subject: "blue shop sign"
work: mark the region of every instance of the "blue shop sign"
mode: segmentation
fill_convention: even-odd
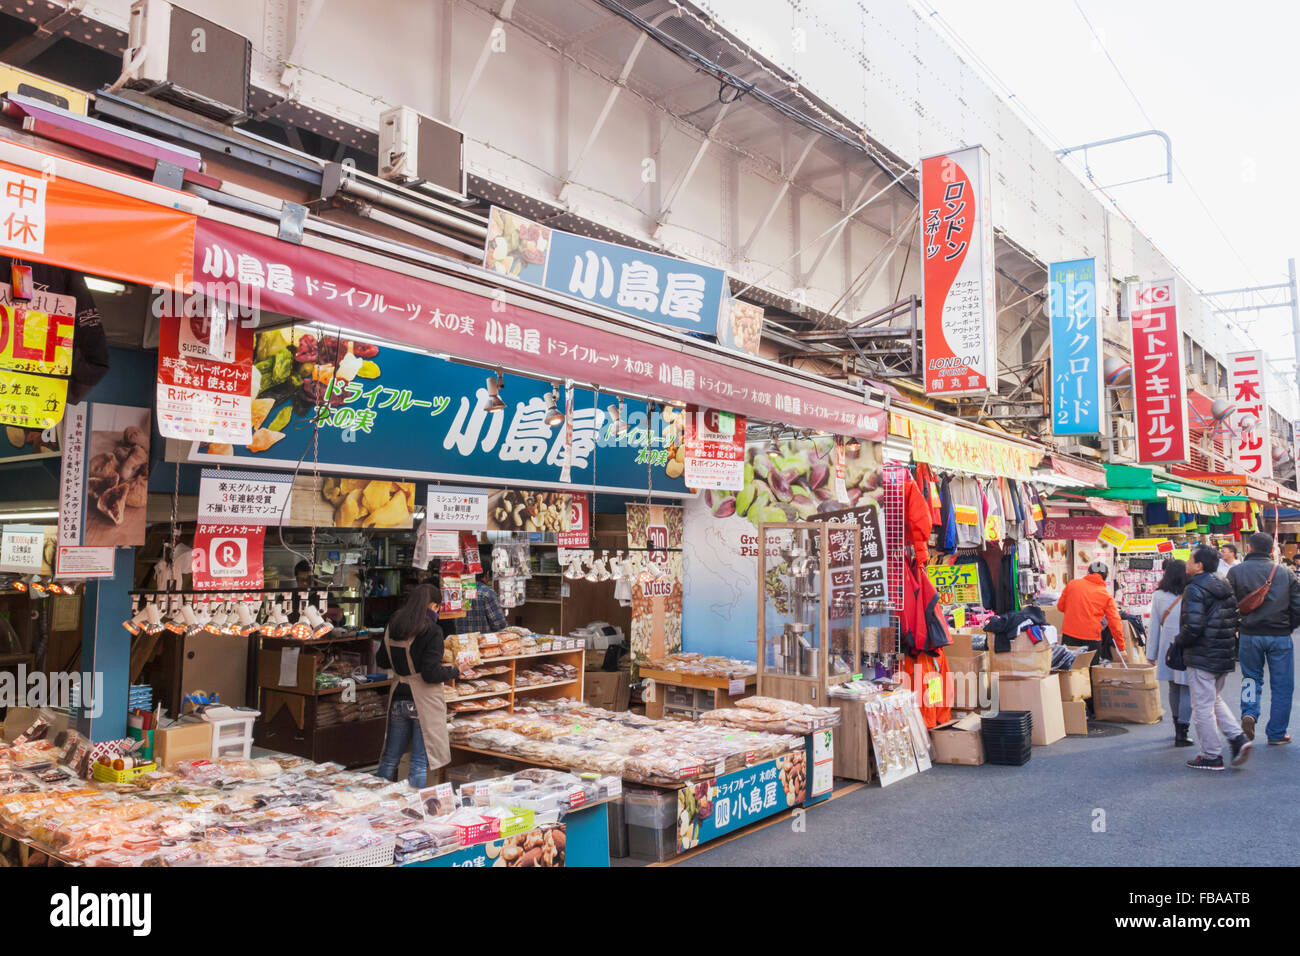
[[[1101,336],[1098,322],[1095,259],[1089,258],[1055,263],[1049,268],[1049,287],[1052,365],[1052,428],[1055,435],[1091,435],[1100,433],[1103,393]]]
[[[321,471],[500,485],[551,487],[558,486],[565,455],[565,426],[546,424],[550,383],[509,375],[499,395],[507,407],[497,414],[486,411],[488,371],[387,345],[380,346],[300,328],[259,333],[255,353],[257,392],[254,401],[254,441],[250,446],[196,444],[191,461],[273,469],[312,468],[317,460]],[[625,401],[626,419],[633,426],[619,441],[612,438],[608,409],[618,399],[583,389],[574,389],[572,488],[623,494],[645,494],[649,475],[656,493],[687,496],[682,478],[668,479],[665,469],[667,455],[656,432],[636,425],[646,422],[646,403]],[[319,403],[319,447],[312,449],[313,420]],[[347,381],[330,372],[337,363],[339,373],[356,371]]]

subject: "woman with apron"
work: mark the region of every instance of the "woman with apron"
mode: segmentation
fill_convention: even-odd
[[[432,584],[422,584],[412,590],[407,600],[390,620],[377,656],[379,666],[393,670],[396,682],[390,691],[389,717],[384,750],[376,774],[394,781],[399,762],[409,743],[411,754],[410,784],[418,788],[426,785],[426,771],[436,771],[450,762],[450,755],[443,684],[458,677],[457,667],[443,665],[444,635],[436,620],[442,592]]]

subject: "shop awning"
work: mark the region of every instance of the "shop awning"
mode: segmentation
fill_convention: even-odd
[[[827,385],[814,376],[714,346],[662,328],[650,328],[601,309],[571,307],[565,297],[457,263],[435,269],[310,234],[299,244],[275,238],[276,225],[219,210],[198,223],[192,270],[202,293],[226,301],[256,302],[258,308],[533,377],[558,381],[568,380],[617,393],[716,408],[753,418],[875,441],[885,439],[887,412],[840,387]]]
[[[184,290],[192,281],[196,216],[207,204],[201,198],[54,154],[0,140],[0,253],[153,287]]]
[[[1107,488],[1089,491],[1092,497],[1111,500],[1141,502],[1165,501],[1171,509],[1201,513],[1200,506],[1217,505],[1225,500],[1220,491],[1182,479],[1166,472],[1141,466],[1107,464],[1106,469]]]
[[[1074,487],[1097,488],[1106,488],[1107,476],[1105,465],[1095,465],[1054,452],[1045,459],[1044,463],[1050,470],[1052,474],[1069,480]]]

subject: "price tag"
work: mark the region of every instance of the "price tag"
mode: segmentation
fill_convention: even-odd
[[[854,681],[861,681],[863,677],[862,672],[853,674],[851,679]]]
[[[954,622],[954,626],[957,628],[961,628],[965,627],[966,609],[964,605],[959,605],[955,607],[953,616]]]
[[[740,696],[744,695],[746,688],[746,681],[744,677],[729,679],[728,686],[728,695],[732,697]]]

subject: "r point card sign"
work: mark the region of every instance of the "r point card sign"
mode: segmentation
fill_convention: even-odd
[[[1175,279],[1167,279],[1130,284],[1127,291],[1132,341],[1132,369],[1139,462],[1161,464],[1185,462],[1188,458],[1188,423],[1184,365],[1182,355],[1182,337],[1177,316]]]
[[[714,489],[740,491],[745,487],[744,475],[745,459],[745,418],[713,409],[690,406],[686,413],[684,472],[687,487],[697,489]]]
[[[997,391],[997,336],[989,155],[981,146],[975,146],[922,159],[921,166],[921,229],[924,302],[924,355],[926,395],[942,396],[979,395]]]
[[[200,524],[196,527],[192,556],[194,588],[205,590],[236,590],[261,588],[264,582],[263,548],[266,526],[246,524]]]

